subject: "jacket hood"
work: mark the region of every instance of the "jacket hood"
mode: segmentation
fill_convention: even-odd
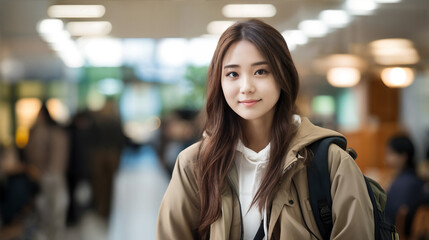
[[[301,117],[301,123],[299,126],[296,134],[289,145],[289,149],[286,155],[286,159],[284,167],[284,172],[298,157],[298,153],[305,147],[318,140],[326,137],[337,136],[343,136],[343,135],[335,131],[328,129],[316,126],[311,123],[307,117]]]

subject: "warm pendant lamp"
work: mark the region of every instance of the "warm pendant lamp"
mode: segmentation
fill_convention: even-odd
[[[393,67],[389,68],[385,68],[381,73],[381,77],[384,84],[389,87],[394,88],[402,88],[407,87],[413,82],[414,78],[414,72],[411,68],[399,67]]]
[[[328,71],[327,76],[328,81],[332,86],[337,87],[345,88],[354,86],[360,81],[361,75],[360,71],[356,68],[352,67],[336,67],[332,68]]]

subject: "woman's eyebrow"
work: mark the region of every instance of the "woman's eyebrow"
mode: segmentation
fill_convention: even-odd
[[[266,61],[259,61],[261,62],[256,62],[251,64],[251,66],[267,65],[268,65],[268,62]],[[230,65],[226,65],[225,64],[224,69],[229,68],[236,68],[241,67],[237,64],[228,64]]]
[[[251,64],[251,66],[266,65],[269,63],[266,61],[261,61],[259,62],[258,62]]]
[[[225,64],[224,69],[229,68],[236,68],[241,67],[237,64],[228,64],[230,65],[226,65]]]

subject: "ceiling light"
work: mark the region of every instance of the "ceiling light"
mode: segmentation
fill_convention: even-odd
[[[67,41],[71,39],[70,36],[69,32],[68,32],[64,30],[60,30],[62,31],[54,32],[49,34],[45,34],[41,35],[42,39],[48,43],[53,44],[60,42]]]
[[[53,5],[48,8],[48,15],[53,18],[97,18],[102,17],[105,13],[105,7],[101,5]]]
[[[253,18],[262,17],[260,18],[269,17],[273,17],[276,13],[276,8],[271,4],[228,4],[223,7],[222,12],[225,17],[232,18]]]
[[[296,44],[287,44],[289,51],[291,52],[295,50],[297,46]]]
[[[352,13],[352,14],[359,15],[369,15],[373,13],[373,11],[377,9],[377,3],[373,0],[347,0],[346,3],[346,9]]]
[[[375,62],[382,65],[405,65],[416,64],[419,60],[419,56],[417,50],[413,47],[413,42],[407,39],[380,39],[382,40],[377,40],[370,43],[369,45],[371,49],[371,53],[373,54]]]
[[[328,26],[330,27],[337,28],[345,27],[350,21],[350,17],[348,13],[346,11],[342,10],[323,10],[319,15],[319,19],[323,22]]]
[[[395,48],[406,48],[413,47],[413,42],[407,39],[395,38],[391,38],[389,39],[382,39],[373,41],[370,43],[370,47],[373,49],[377,49],[384,48],[388,49]]]
[[[360,69],[364,69],[365,67],[365,63],[362,59],[355,55],[349,54],[332,54],[323,60],[328,67],[352,67]]]
[[[209,34],[221,34],[228,28],[236,22],[234,21],[211,21],[207,26],[207,30]]]
[[[106,67],[117,67],[122,65],[122,45],[120,40],[111,38],[82,38],[78,40],[78,45],[88,60],[88,62],[91,66]]]
[[[394,67],[392,68],[385,68],[381,73],[381,77],[384,84],[389,87],[394,88],[401,88],[409,86],[413,81],[414,79],[414,71],[410,68]]]
[[[84,22],[71,22],[67,23],[66,28],[69,33],[73,36],[99,36],[106,35],[110,33],[112,29],[112,26],[110,22],[106,21],[86,21]]]
[[[386,49],[381,49],[376,51],[374,58],[375,62],[381,65],[410,65],[418,63],[419,59],[419,56],[417,51],[413,48],[395,48],[390,50]]]
[[[401,2],[401,0],[376,0],[377,3],[397,3]]]
[[[316,71],[320,74],[326,74],[330,69],[337,68],[354,68],[360,71],[361,72],[365,71],[367,67],[367,65],[366,61],[355,55],[351,54],[332,54],[325,57],[317,59],[314,59],[313,63],[313,67],[315,71]]]
[[[57,52],[64,51],[70,48],[76,48],[76,43],[70,38],[64,38],[64,39],[60,41],[50,42],[49,43],[50,48]]]
[[[70,38],[66,39],[63,39],[59,41],[53,42],[49,44],[50,46],[56,53],[61,59],[66,66],[70,68],[79,68],[81,67],[85,64],[85,60],[83,56],[77,46],[75,41],[74,41]]]
[[[287,46],[290,52],[291,51],[292,51],[296,49],[297,45],[297,43],[290,39],[288,39],[286,35],[282,34],[286,42]]]
[[[282,33],[288,45],[290,44],[294,44],[303,45],[307,43],[308,42],[308,38],[307,37],[302,31],[298,30],[287,30]]]
[[[64,25],[62,21],[58,19],[45,19],[41,21],[40,21],[37,26],[37,29],[40,35],[55,33],[63,30]]]
[[[328,81],[332,86],[345,88],[346,87],[352,87],[354,86],[360,81],[361,75],[360,71],[358,69],[351,67],[337,67],[330,69],[327,74],[327,77]]]
[[[305,20],[301,22],[300,22],[298,26],[299,30],[300,30],[308,37],[318,38],[321,37],[325,36],[327,34],[328,30],[327,26],[321,21],[319,20]]]
[[[85,61],[83,57],[77,48],[76,44],[71,38],[69,32],[63,29],[63,22],[58,19],[46,19],[39,22],[37,28],[39,33],[42,39],[48,43],[50,47],[54,50],[64,63],[67,67],[74,68],[78,68],[83,66]]]

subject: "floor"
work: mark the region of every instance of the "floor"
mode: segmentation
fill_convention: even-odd
[[[66,240],[128,240],[155,239],[156,221],[159,207],[164,193],[168,185],[169,177],[161,167],[152,148],[148,146],[144,146],[138,149],[126,149],[122,157],[120,170],[116,177],[114,187],[114,197],[110,222],[104,222],[96,215],[92,213],[86,214],[80,224],[73,228],[67,229]]]

